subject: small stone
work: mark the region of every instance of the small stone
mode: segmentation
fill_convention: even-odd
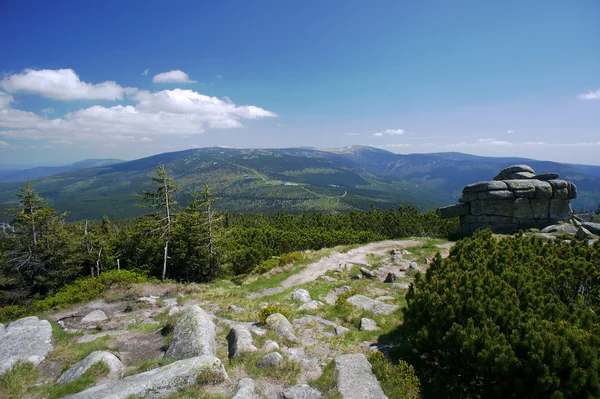
[[[319,278],[325,281],[332,282],[334,282],[338,281],[338,280],[334,278],[329,276],[324,275]]]
[[[108,318],[105,313],[101,310],[94,310],[86,315],[86,316],[82,318],[81,323],[85,324],[103,321],[108,319]]]
[[[352,276],[351,279],[354,280],[360,280],[362,278],[362,274],[356,274]]]
[[[305,303],[297,308],[299,309],[297,310],[314,310],[319,308],[324,305],[323,304],[321,301],[316,300],[312,300],[309,302]]]
[[[242,378],[238,383],[238,390],[236,394],[232,399],[259,399],[259,396],[255,392],[255,386],[254,381],[250,378]]]
[[[430,263],[430,259],[429,258],[425,258],[424,264],[425,263],[427,265],[431,264]]]
[[[235,313],[241,313],[245,311],[245,309],[234,304],[230,304],[228,308],[231,311]]]
[[[253,345],[253,341],[252,336],[249,330],[245,326],[241,325],[236,325],[231,328],[229,333],[226,338],[228,342],[228,353],[230,359],[241,356],[246,353],[253,352],[257,351],[257,348]]]
[[[299,300],[304,303],[310,302],[311,301],[311,297],[308,291],[304,289],[297,289],[292,295],[292,300]]]
[[[174,306],[169,309],[168,316],[172,316],[178,313],[180,309],[178,307]]]
[[[582,241],[588,239],[594,238],[594,235],[588,230],[581,226],[577,229],[577,231],[575,235],[576,239]]]
[[[264,356],[260,359],[257,362],[257,367],[262,368],[267,368],[276,366],[284,360],[282,356],[282,355],[277,352],[273,352]]]
[[[284,316],[279,313],[275,313],[266,318],[266,322],[267,326],[272,330],[279,336],[292,342],[298,342],[299,340],[295,334],[292,326],[290,322]]]
[[[389,272],[384,281],[386,283],[391,283],[401,278],[401,276],[397,273],[393,272]]]
[[[337,325],[339,326],[335,327],[335,331],[336,335],[341,336],[342,336],[349,332],[350,331],[347,327]]]
[[[65,324],[64,321],[60,320],[56,323],[62,328],[65,328]]]
[[[374,331],[380,329],[375,321],[375,320],[367,318],[361,318],[360,327],[359,329],[362,331]]]
[[[361,295],[354,295],[347,299],[347,302],[354,306],[371,312],[377,315],[388,315],[394,312],[399,308],[397,305],[387,304],[365,296]]]
[[[268,352],[272,352],[280,349],[280,347],[278,343],[274,341],[270,340],[267,340],[264,346],[264,351]]]
[[[360,270],[361,274],[365,276],[367,278],[371,279],[375,279],[376,277],[376,275],[371,271],[363,267],[361,267]]]
[[[416,262],[410,262],[409,269],[415,270],[418,269],[418,266]]]

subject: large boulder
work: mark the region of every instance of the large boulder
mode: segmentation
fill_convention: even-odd
[[[337,356],[335,359],[336,368],[338,373],[337,382],[337,388],[343,399],[388,399],[381,388],[379,382],[372,371],[371,365],[363,353],[357,354],[346,354]]]
[[[61,384],[67,383],[75,380],[79,378],[94,365],[99,362],[105,363],[109,370],[109,374],[105,377],[111,380],[121,378],[124,370],[124,367],[120,360],[112,353],[104,351],[95,351],[71,367],[59,377],[56,383]]]
[[[347,302],[354,306],[368,311],[376,315],[388,315],[394,312],[399,308],[397,305],[387,304],[377,300],[361,295],[355,295],[348,298]]]
[[[308,291],[304,289],[297,289],[292,295],[292,299],[295,300],[299,300],[303,303],[306,303],[311,301],[311,297]]]
[[[279,313],[275,313],[267,317],[266,322],[267,326],[276,333],[280,337],[292,342],[298,342],[299,340],[297,336],[295,335],[293,327],[289,321],[283,315]]]
[[[495,181],[506,180],[510,180],[511,178],[515,178],[515,176],[521,176],[529,178],[532,176],[535,176],[535,172],[530,166],[526,165],[513,165],[502,170],[494,179]]]
[[[463,194],[472,193],[482,192],[486,191],[507,190],[508,188],[507,184],[502,181],[486,181],[482,182],[479,182],[468,185],[463,188]]]
[[[254,381],[250,378],[242,378],[238,383],[238,390],[236,394],[232,399],[261,399],[255,392],[255,386]]]
[[[253,345],[253,341],[252,336],[248,328],[242,325],[234,325],[231,329],[227,337],[229,358],[232,358],[241,356],[245,353],[253,352],[257,350],[256,346]]]
[[[210,356],[215,356],[216,352],[216,334],[215,325],[212,321],[208,313],[196,305],[186,309],[176,324],[173,335],[165,355],[174,359],[182,359],[205,355]]]
[[[157,398],[163,397],[176,392],[180,389],[196,383],[205,373],[212,381],[227,380],[228,376],[220,360],[213,356],[198,356],[178,361],[143,373],[128,376],[122,379],[111,381],[65,397],[71,399],[124,399],[132,397]]]
[[[256,364],[258,368],[268,368],[277,366],[280,363],[284,360],[281,354],[277,352],[273,352],[264,356],[258,360]]]
[[[44,360],[48,352],[53,348],[51,343],[52,333],[52,328],[50,324],[47,320],[40,320],[34,316],[20,319],[0,328],[0,374],[10,369],[17,361],[30,362],[37,365]]]
[[[584,222],[583,221],[582,225],[593,234],[600,235],[600,223]]]

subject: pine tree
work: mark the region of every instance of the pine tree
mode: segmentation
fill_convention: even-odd
[[[161,281],[164,283],[166,279],[167,263],[169,256],[168,248],[174,225],[174,212],[176,204],[174,196],[178,189],[174,183],[172,178],[167,175],[164,165],[160,164],[156,168],[157,177],[151,178],[152,182],[156,184],[156,192],[144,191],[142,195],[138,195],[138,198],[146,204],[137,206],[153,209],[151,214],[156,220],[157,228],[153,231],[160,233],[160,238],[164,241],[164,245],[163,267],[161,277]]]

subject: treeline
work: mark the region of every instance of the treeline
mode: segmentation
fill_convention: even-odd
[[[368,211],[343,214],[306,213],[302,214],[220,214],[214,211],[212,206],[217,199],[206,185],[203,192],[194,194],[188,202],[181,206],[176,202],[178,187],[160,164],[153,179],[156,190],[138,195],[138,205],[147,209],[149,213],[137,218],[110,221],[106,216],[99,220],[65,222],[66,214],[60,213],[36,193],[30,181],[16,193],[20,204],[11,211],[12,222],[0,232],[0,306],[26,304],[53,294],[61,287],[83,276],[98,277],[104,272],[117,269],[137,272],[147,276],[178,281],[208,282],[218,276],[227,277],[250,273],[262,262],[275,256],[290,252],[412,236],[443,237],[456,227],[456,220],[441,220],[435,212],[421,213],[410,205],[384,211],[373,208]]]
[[[564,241],[521,236],[499,239],[485,231],[456,243],[447,259],[437,256],[424,276],[418,274],[406,297],[408,306],[404,311],[405,325],[410,329],[410,342],[428,362],[452,377],[453,385],[445,388],[463,392],[470,390],[477,397],[499,398],[514,397],[543,398],[600,398],[600,243],[589,246],[587,242]]]

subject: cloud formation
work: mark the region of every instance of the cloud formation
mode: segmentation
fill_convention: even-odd
[[[145,69],[142,73],[141,75],[145,75],[144,76],[148,75],[149,71],[149,69]]]
[[[578,99],[583,100],[595,100],[600,99],[600,89],[599,89],[594,92],[593,91],[589,91],[586,93],[581,93],[578,95],[577,96]]]
[[[18,74],[6,75],[0,82],[0,86],[6,91],[10,93],[24,92],[58,100],[122,100],[125,93],[134,93],[136,89],[128,88],[124,88],[112,81],[108,81],[96,84],[87,83],[80,80],[79,76],[71,69],[50,70],[46,69],[40,70],[27,69]]]
[[[0,91],[0,109],[6,108],[8,107],[10,103],[14,101],[13,97],[9,94]]]
[[[373,135],[377,137],[381,137],[385,135],[403,135],[405,132],[405,130],[401,129],[386,129],[386,130],[379,132],[374,133]]]
[[[196,81],[190,79],[188,75],[184,72],[180,70],[172,70],[172,71],[160,73],[153,77],[153,82],[156,83],[195,83]]]

